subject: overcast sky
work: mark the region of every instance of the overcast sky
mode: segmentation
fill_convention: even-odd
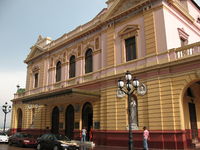
[[[18,84],[23,88],[25,87],[26,75],[26,66],[23,62],[29,53],[30,51],[30,47],[35,44],[40,33],[44,37],[50,37],[54,40],[58,38],[64,34],[74,29],[78,26],[86,23],[95,17],[103,8],[107,7],[105,3],[107,0],[0,0],[0,107],[7,101],[10,105],[11,104],[10,100],[13,99],[13,96],[17,89],[16,86]],[[0,128],[3,127],[3,119],[4,115],[1,109],[0,111]],[[7,125],[10,125],[10,113],[7,120]]]
[[[16,85],[19,84],[23,88],[25,87],[26,75],[26,66],[23,62],[29,53],[30,51],[30,47],[35,44],[40,33],[44,37],[50,37],[54,40],[56,39],[80,25],[86,23],[96,16],[102,9],[106,7],[105,2],[108,0],[0,0],[0,107],[7,101],[10,105],[11,104],[10,100],[13,99],[13,95],[16,91]],[[0,109],[0,128],[3,127],[3,113]],[[7,122],[8,126],[10,125],[10,112]],[[200,0],[196,0],[197,3],[200,4]]]

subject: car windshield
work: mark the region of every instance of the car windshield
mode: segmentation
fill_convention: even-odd
[[[58,134],[56,135],[55,136],[57,140],[62,140],[69,141],[69,138],[63,135]]]
[[[32,138],[33,136],[29,134],[22,134],[21,136],[25,138]]]
[[[6,133],[0,133],[0,135],[6,136]]]

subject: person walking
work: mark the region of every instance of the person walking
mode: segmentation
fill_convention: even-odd
[[[143,128],[144,132],[143,130],[143,146],[144,150],[148,150],[148,142],[149,136],[149,132],[146,127],[145,125]]]
[[[86,137],[87,129],[86,131],[85,126],[82,130],[82,140],[81,138],[82,142],[85,142],[86,141]]]
[[[89,138],[92,143],[93,140],[93,127],[91,125],[90,131]]]

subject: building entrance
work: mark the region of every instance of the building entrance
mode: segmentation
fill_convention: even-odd
[[[68,138],[73,139],[74,124],[74,109],[72,105],[69,105],[66,110],[65,117],[65,134]]]
[[[198,139],[198,133],[197,120],[196,113],[195,104],[193,103],[189,103],[189,109],[190,119],[191,129],[192,135],[192,139]]]
[[[199,128],[198,124],[200,117],[199,119],[200,109],[199,110],[200,102],[200,92],[199,94],[200,88],[200,81],[190,84],[187,88],[184,94],[184,110],[185,128],[189,131],[187,137],[189,137],[191,138],[187,140],[193,141],[191,142],[194,143],[198,142],[199,134],[198,136]]]
[[[85,128],[87,131],[86,140],[89,140],[91,127],[93,126],[93,109],[91,103],[85,103],[82,110],[82,128]]]
[[[52,125],[51,132],[56,134],[59,133],[59,111],[58,107],[54,107],[53,111],[52,112]]]
[[[17,125],[17,132],[20,132],[22,128],[22,110],[19,108],[17,111],[17,116],[18,120]]]

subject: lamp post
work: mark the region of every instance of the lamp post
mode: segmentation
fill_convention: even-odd
[[[139,88],[143,90],[143,94],[144,94],[144,90],[146,90],[146,86],[144,84],[140,84],[140,83],[136,77],[132,78],[132,76],[130,72],[128,70],[125,75],[125,83],[122,79],[118,80],[118,87],[121,92],[125,93],[128,97],[128,116],[129,132],[129,143],[128,141],[129,146],[129,150],[134,150],[133,141],[132,129],[131,124],[132,123],[131,120],[132,119],[131,112],[132,111],[131,106],[132,101],[131,96],[134,92],[138,92],[141,95],[142,92],[137,89],[141,86],[145,86],[141,88]],[[146,91],[145,92],[146,94]]]
[[[3,132],[5,132],[6,118],[7,113],[11,112],[11,106],[7,104],[7,102],[5,102],[5,103],[2,107],[2,111],[3,111],[5,115],[4,118],[4,125]]]

